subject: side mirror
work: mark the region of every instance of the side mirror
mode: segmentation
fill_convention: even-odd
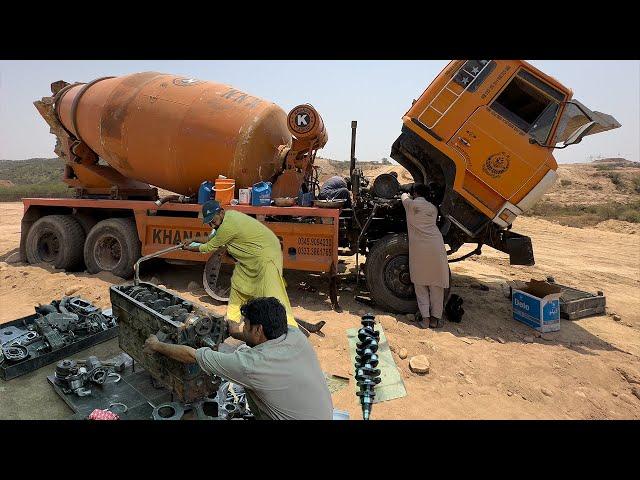
[[[597,125],[598,122],[592,121],[585,124],[572,133],[562,145],[567,146],[577,144],[581,142],[584,136],[588,135],[591,130]]]

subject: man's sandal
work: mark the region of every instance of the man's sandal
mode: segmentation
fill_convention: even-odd
[[[428,329],[429,327],[428,323],[424,320],[420,312],[419,310],[415,315],[415,320],[420,329]]]
[[[441,328],[444,324],[444,318],[430,317],[429,326],[431,328]]]

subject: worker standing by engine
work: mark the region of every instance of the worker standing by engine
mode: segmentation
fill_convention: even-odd
[[[442,320],[444,304],[444,290],[449,287],[449,269],[446,251],[442,235],[436,224],[438,210],[434,203],[434,192],[423,184],[414,184],[412,188],[412,196],[405,192],[401,196],[402,202],[406,212],[409,243],[409,268],[411,280],[413,282],[419,309],[416,315],[419,319],[420,326],[426,328],[425,322],[429,319],[429,327],[437,328],[442,326]]]
[[[240,306],[252,299],[262,297],[275,297],[285,306],[288,325],[297,328],[282,275],[283,269],[283,260],[280,242],[272,231],[254,218],[234,210],[225,211],[216,200],[205,202],[202,208],[203,222],[214,228],[207,243],[193,242],[184,249],[202,253],[209,253],[225,245],[229,254],[237,261],[231,279],[231,289],[227,311],[227,319],[231,320],[230,334],[235,338],[243,340],[240,324],[241,319]]]

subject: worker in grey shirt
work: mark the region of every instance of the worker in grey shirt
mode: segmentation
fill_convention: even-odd
[[[310,343],[299,329],[288,327],[285,308],[275,297],[252,299],[241,307],[243,322],[243,339],[250,348],[241,348],[232,353],[221,353],[207,347],[195,349],[186,345],[177,345],[160,342],[154,334],[145,341],[145,353],[159,353],[184,363],[197,363],[208,374],[218,376],[245,387],[251,411],[257,419],[292,420],[314,419],[332,420],[333,408],[331,396],[316,355]]]

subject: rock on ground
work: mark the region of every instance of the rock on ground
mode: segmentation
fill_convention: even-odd
[[[425,355],[419,355],[411,358],[409,362],[409,365],[412,372],[420,374],[425,374],[429,373],[430,369],[430,363],[428,359]]]
[[[399,352],[398,351],[398,356],[402,359],[406,359],[408,355],[408,352],[406,348],[401,348]]]
[[[69,296],[75,293],[82,288],[82,285],[75,285],[68,287],[65,291],[65,296]]]

